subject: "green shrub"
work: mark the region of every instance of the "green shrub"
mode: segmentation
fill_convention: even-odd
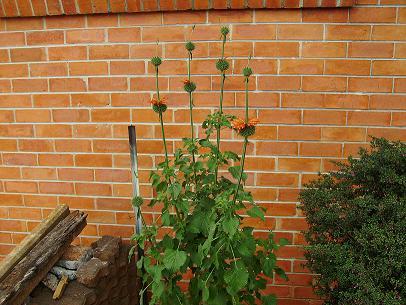
[[[347,164],[339,163],[339,171],[323,175],[318,180],[311,183],[301,192],[300,199],[310,228],[304,234],[309,244],[306,250],[307,265],[317,276],[314,283],[316,291],[326,299],[325,304],[389,305],[406,305],[406,144],[398,142],[390,142],[384,139],[372,139],[370,153],[361,148],[359,159],[349,158]]]

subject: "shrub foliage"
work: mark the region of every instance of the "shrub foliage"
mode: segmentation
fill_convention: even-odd
[[[155,196],[148,204],[149,208],[160,207],[161,211],[153,223],[146,226],[142,233],[134,235],[132,239],[145,251],[145,255],[138,258],[137,265],[142,273],[143,285],[141,293],[141,305],[144,291],[149,290],[152,296],[149,304],[174,305],[180,304],[200,305],[198,304],[223,305],[258,304],[259,299],[263,305],[275,304],[275,297],[265,292],[267,281],[276,274],[286,279],[284,271],[277,265],[275,251],[288,241],[281,239],[278,243],[274,241],[272,233],[259,237],[254,234],[254,228],[242,224],[244,214],[256,218],[258,222],[265,220],[265,209],[256,204],[251,193],[243,187],[247,178],[244,168],[249,137],[254,134],[258,119],[248,117],[249,107],[248,84],[253,71],[248,65],[242,72],[245,89],[245,101],[244,118],[237,118],[223,112],[223,97],[226,74],[231,66],[223,54],[229,29],[225,26],[221,30],[222,46],[222,54],[216,64],[221,79],[218,109],[207,117],[202,124],[203,136],[197,137],[193,118],[194,108],[193,96],[197,86],[190,73],[195,45],[190,41],[186,43],[188,77],[183,82],[183,87],[189,97],[190,137],[183,139],[182,147],[178,148],[173,156],[169,155],[165,134],[164,115],[171,103],[159,89],[159,68],[166,63],[159,57],[153,57],[150,62],[155,69],[156,89],[151,101],[152,107],[159,119],[165,156],[164,160],[157,165],[157,170],[151,172],[150,177]],[[221,138],[223,131],[232,128],[242,145],[242,155],[226,150]],[[135,197],[132,202],[136,207],[145,208],[147,204],[141,197]]]
[[[370,151],[361,150],[359,159],[349,158],[347,163],[338,163],[339,171],[323,175],[317,180],[310,183],[301,193],[300,197],[305,215],[309,224],[309,228],[305,235],[309,245],[306,252],[307,265],[317,276],[314,284],[317,292],[326,298],[325,304],[332,305],[340,304],[379,305],[397,305],[406,304],[406,144],[398,142],[390,142],[384,139],[373,139]]]

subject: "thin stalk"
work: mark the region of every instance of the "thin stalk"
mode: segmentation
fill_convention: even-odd
[[[233,200],[233,204],[235,204],[240,187],[244,170],[245,161],[247,144],[248,144],[248,137],[246,136],[245,135],[244,140],[243,149],[241,161],[241,169],[238,181],[237,188],[236,192],[235,192]],[[245,80],[245,122],[248,123],[248,100],[249,102],[248,95],[248,89],[249,77],[246,77]]]
[[[221,115],[223,112],[223,108],[224,90],[225,76],[225,72],[222,72],[221,77],[220,99],[219,106],[219,111]],[[220,126],[218,126],[216,132],[217,151],[216,160],[215,179],[216,183],[217,182],[218,176],[218,154],[220,150]],[[221,59],[223,60],[225,51],[226,36],[223,36],[222,47]]]
[[[159,112],[159,117],[161,128],[163,142],[165,154],[165,161],[167,165],[168,166],[169,166],[168,155],[166,140],[164,129],[163,119],[162,112]],[[159,81],[158,71],[158,67],[155,67],[156,74],[155,72],[156,78],[156,90],[157,98],[158,102],[160,100]]]
[[[191,92],[189,92],[189,98],[190,118],[191,137],[194,146],[194,130],[193,111],[193,93]],[[192,155],[193,169],[194,179],[196,187],[197,189],[197,178],[195,166],[196,160],[194,151],[192,151]],[[189,52],[188,63],[188,77],[189,83],[191,80],[191,66],[192,54],[193,53]]]

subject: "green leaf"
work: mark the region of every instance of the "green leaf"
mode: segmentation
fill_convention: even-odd
[[[239,226],[239,220],[235,217],[228,217],[223,221],[222,225],[223,231],[229,235],[229,237],[233,237],[237,230]]]
[[[276,259],[274,259],[270,257],[266,257],[263,263],[263,265],[262,267],[265,275],[271,278],[273,277],[273,271],[276,265]]]
[[[279,267],[275,268],[276,275],[277,274],[283,279],[287,281],[288,279],[288,278],[284,270]]]
[[[231,174],[234,177],[232,178],[238,179],[240,175],[241,171],[241,166],[230,166],[228,169],[228,170]]]
[[[173,194],[173,199],[175,199],[176,200],[181,192],[182,191],[182,187],[179,183],[175,182],[171,184],[169,188],[171,192],[172,196]]]
[[[285,238],[280,238],[279,241],[279,245],[281,246],[285,246],[289,244],[289,240]]]
[[[276,295],[268,295],[264,296],[265,295],[261,296],[262,304],[265,305],[275,305],[277,304],[277,300],[275,296]]]
[[[227,284],[226,290],[227,290],[230,295],[235,295],[243,288],[247,285],[248,281],[248,273],[247,269],[242,261],[237,261],[236,264],[232,263],[232,268],[226,271],[224,275],[224,280]]]
[[[166,249],[164,253],[163,264],[164,262],[165,267],[173,272],[177,271],[183,266],[186,261],[187,257],[186,252],[172,249]]]
[[[263,222],[265,220],[265,216],[263,210],[257,206],[254,206],[254,207],[247,211],[247,214],[252,217],[256,218],[260,218]]]
[[[207,302],[207,301],[209,298],[209,290],[207,286],[203,286],[202,293],[202,298],[203,302]]]

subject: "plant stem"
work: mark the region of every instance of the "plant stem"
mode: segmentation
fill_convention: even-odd
[[[243,150],[241,160],[241,171],[239,177],[236,191],[234,195],[233,202],[233,206],[236,202],[237,196],[239,191],[244,171],[245,160],[246,154],[246,150],[248,142],[248,137],[245,137],[244,139]]]
[[[165,161],[168,167],[169,165],[168,154],[166,141],[164,129],[163,119],[162,112],[159,112],[159,118],[161,127],[162,137],[164,147],[165,155]],[[159,81],[159,72],[158,67],[155,67],[156,83],[156,90],[157,98],[158,102],[160,100]]]
[[[242,178],[244,171],[245,160],[246,154],[246,150],[248,142],[248,138],[247,135],[244,139],[243,149],[241,161],[241,170],[238,181],[237,188],[237,189],[234,195],[233,201],[233,205],[235,204],[239,190]],[[248,101],[249,103],[248,95],[248,91],[249,77],[245,77],[245,122],[248,123]]]
[[[216,132],[217,150],[216,160],[215,179],[216,183],[217,183],[218,175],[218,156],[220,149],[220,122],[219,120],[219,125],[217,128]],[[224,87],[225,79],[225,72],[222,72],[221,77],[220,99],[219,107],[219,111],[220,115],[222,115],[223,109]],[[226,40],[226,36],[223,36],[222,46],[222,50],[221,59],[224,60],[225,46]]]
[[[194,131],[193,112],[193,93],[189,91],[189,98],[190,118],[191,138],[193,142],[193,147],[194,145]],[[194,146],[193,149],[192,154],[193,170],[194,178],[196,189],[197,187],[197,178],[195,165],[196,161],[195,159]],[[191,80],[191,66],[192,54],[193,53],[189,52],[188,63],[188,77],[189,83]]]

